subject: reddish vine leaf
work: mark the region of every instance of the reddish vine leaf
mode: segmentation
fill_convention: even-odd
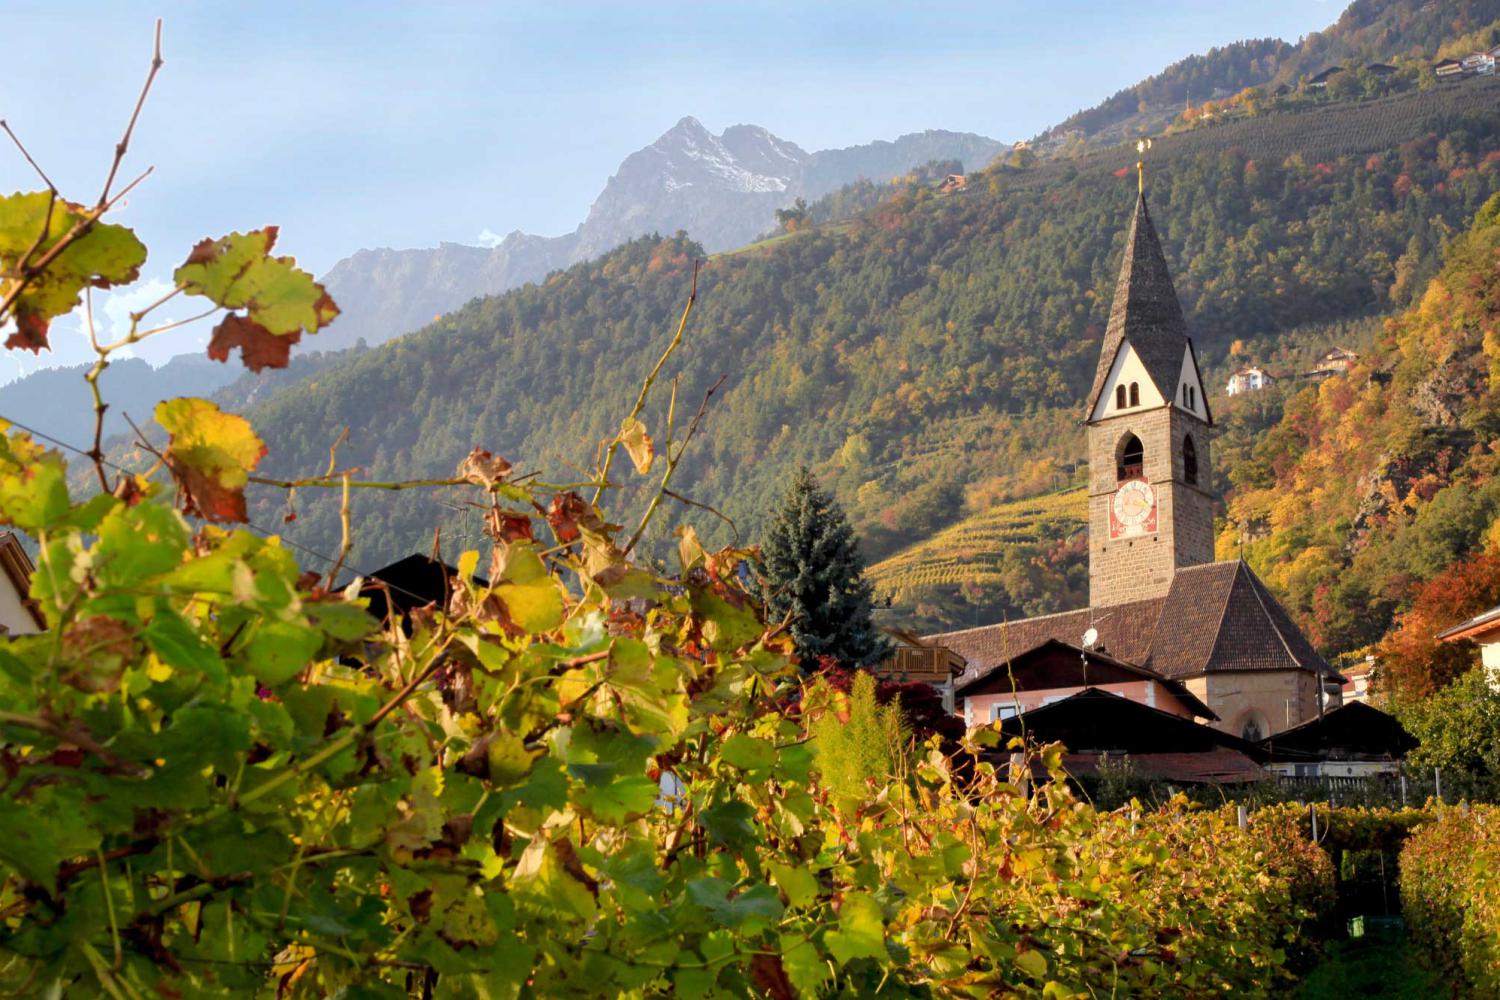
[[[290,349],[306,333],[315,333],[336,318],[340,311],[324,288],[308,273],[298,268],[293,258],[270,256],[278,235],[277,227],[272,227],[200,241],[174,275],[174,280],[190,294],[203,295],[216,304],[236,311],[224,319],[215,330],[207,353],[212,360],[226,361],[232,349],[239,348],[244,365],[258,372],[266,367],[283,368],[288,364]]]
[[[457,477],[491,489],[497,484],[504,481],[512,469],[512,464],[504,458],[493,454],[487,450],[475,447],[457,468]]]
[[[79,226],[86,225],[88,212],[83,206],[52,197],[48,192],[29,192],[0,197],[0,301],[16,295],[2,319],[14,320],[15,328],[4,346],[38,352],[48,346],[47,336],[51,321],[79,306],[84,287],[109,288],[136,280],[148,251],[132,231],[123,226],[94,222],[40,272],[29,276],[25,274]]]
[[[160,403],[155,412],[156,421],[172,435],[164,457],[178,485],[184,513],[217,522],[244,522],[248,519],[244,491],[250,473],[266,453],[266,447],[247,421],[237,415],[224,412],[207,400],[188,397]]]
[[[300,332],[278,337],[259,324],[238,314],[229,314],[214,330],[207,350],[208,358],[226,363],[233,348],[239,348],[244,366],[257,373],[267,367],[284,368],[288,366],[291,347],[300,339]]]

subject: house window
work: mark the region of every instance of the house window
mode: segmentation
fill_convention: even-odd
[[[1127,390],[1125,385],[1121,384],[1116,386],[1116,409],[1123,409],[1127,407]]]
[[[1189,408],[1196,410],[1196,386],[1189,386]]]
[[[1143,471],[1144,457],[1143,446],[1139,438],[1130,432],[1122,439],[1117,461],[1117,480],[1121,481],[1141,475]]]
[[[1140,405],[1139,387],[1138,383],[1132,382],[1129,387],[1129,406],[1134,407]]]
[[[1195,445],[1192,438],[1189,434],[1183,438],[1182,448],[1183,476],[1186,483],[1196,485],[1198,480],[1198,462]]]
[[[1018,713],[1016,703],[995,703],[990,706],[990,721],[994,722],[1007,720],[1015,717]]]

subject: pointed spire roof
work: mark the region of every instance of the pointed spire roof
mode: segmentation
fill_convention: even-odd
[[[1172,400],[1188,343],[1184,317],[1174,289],[1157,233],[1150,217],[1144,193],[1137,200],[1098,365],[1086,412],[1092,413],[1122,344],[1129,341],[1164,398]]]

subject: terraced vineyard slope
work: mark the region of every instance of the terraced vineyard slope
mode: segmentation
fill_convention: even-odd
[[[1087,498],[1085,487],[1074,488],[1004,503],[967,518],[872,566],[869,572],[880,600],[889,602],[892,618],[932,628],[960,624],[971,614],[982,624],[1005,617],[1022,617],[1082,604],[1087,600],[1086,553]]]

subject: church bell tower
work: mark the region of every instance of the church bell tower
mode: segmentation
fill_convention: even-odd
[[[1098,608],[1166,595],[1177,569],[1214,561],[1210,439],[1213,424],[1192,345],[1142,189],[1137,201],[1086,414],[1089,454],[1089,540],[1090,606]]]

